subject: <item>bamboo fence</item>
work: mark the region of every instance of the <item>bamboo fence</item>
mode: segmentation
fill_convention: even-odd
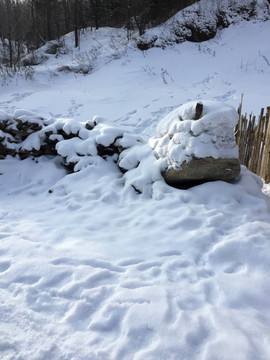
[[[236,141],[239,148],[239,155],[240,163],[246,166],[251,171],[258,175],[265,180],[266,183],[270,183],[270,106],[267,107],[266,111],[262,108],[258,120],[252,113],[249,116],[241,114],[242,108],[242,100],[238,111],[239,113],[239,121],[236,127]]]

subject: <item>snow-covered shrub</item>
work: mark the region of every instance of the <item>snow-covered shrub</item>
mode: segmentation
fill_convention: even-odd
[[[8,80],[9,79],[14,77],[15,76],[15,72],[13,68],[10,68],[10,67],[0,63],[0,78],[2,79],[3,83],[6,83]]]
[[[62,39],[59,41],[57,41],[55,40],[47,42],[43,47],[43,49],[46,54],[55,55],[61,54],[65,54],[67,53],[67,49],[65,46],[64,40]]]
[[[95,63],[100,53],[100,47],[98,46],[92,46],[90,50],[83,52],[77,53],[73,60],[74,65],[70,65],[68,66],[70,70],[76,73],[88,74],[89,73],[94,69]]]
[[[24,67],[30,66],[34,66],[39,65],[45,62],[48,58],[49,57],[42,52],[35,51],[23,57],[20,61],[20,65]]]
[[[111,56],[115,59],[120,59],[127,51],[129,40],[120,36],[111,36],[110,39],[109,44],[109,48],[111,52]]]

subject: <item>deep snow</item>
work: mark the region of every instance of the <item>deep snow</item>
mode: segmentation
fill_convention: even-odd
[[[183,190],[173,189],[161,181],[154,183],[151,193],[139,195],[130,187],[123,187],[123,181],[134,181],[131,172],[125,179],[113,162],[97,158],[92,165],[69,175],[57,159],[43,157],[37,160],[8,158],[0,161],[0,350],[2,359],[33,360],[62,359],[169,360],[268,360],[270,351],[270,208],[269,187],[243,167],[239,178],[230,183],[218,181]],[[37,69],[33,81],[18,80],[1,86],[1,110],[12,113],[17,109],[28,109],[48,117],[52,115],[67,122],[86,121],[98,113],[119,125],[129,125],[134,133],[146,137],[154,135],[158,121],[182,103],[203,98],[224,101],[237,108],[241,94],[245,92],[244,111],[258,113],[261,107],[269,105],[269,66],[265,58],[270,59],[268,40],[269,22],[241,23],[220,32],[215,39],[203,44],[185,43],[166,49],[153,49],[143,53],[132,48],[126,50],[120,59],[97,61],[96,70],[90,75],[56,72],[56,68],[72,60],[70,54],[51,59]],[[93,33],[101,40],[108,29]],[[89,34],[85,34],[85,43],[81,42],[81,52],[89,41]]]

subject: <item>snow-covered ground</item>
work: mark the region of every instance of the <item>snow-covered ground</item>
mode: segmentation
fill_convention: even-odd
[[[152,189],[152,197],[138,194],[131,188],[123,187],[123,175],[112,162],[100,160],[77,173],[68,174],[57,159],[43,157],[37,160],[8,158],[0,162],[0,358],[7,360],[181,360],[270,360],[270,188],[243,167],[240,177],[232,183],[218,182],[208,183],[185,190],[174,189],[161,182]],[[56,71],[61,66],[78,64],[78,51],[50,59],[36,68],[33,80],[14,79],[0,87],[0,110],[11,113],[20,108],[34,111],[46,117],[64,118],[84,122],[98,114],[118,124],[131,127],[134,133],[147,138],[155,134],[157,123],[172,110],[187,101],[201,99],[220,100],[237,107],[244,92],[243,111],[259,113],[260,109],[269,105],[270,58],[268,22],[242,22],[222,31],[211,41],[199,44],[185,42],[163,50],[156,48],[143,52],[124,46],[124,34],[114,35],[113,46],[103,39],[112,29],[103,29],[82,35],[80,51],[86,53],[88,44],[103,44],[107,53],[96,60],[93,73],[86,75]],[[73,39],[67,37],[66,46],[71,46]]]

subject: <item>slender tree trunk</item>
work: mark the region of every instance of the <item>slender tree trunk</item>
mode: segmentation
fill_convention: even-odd
[[[65,30],[64,28],[65,33],[68,33],[70,30],[70,8],[69,8],[67,0],[63,0],[62,2],[64,17]]]
[[[75,0],[74,3],[74,26],[75,42],[75,47],[76,49],[79,45],[79,38],[78,21],[78,0]]]
[[[131,7],[130,0],[128,0],[128,7],[127,11],[128,9],[127,20],[127,39],[130,40],[131,36]]]
[[[51,0],[46,0],[46,17],[47,33],[47,39],[50,40],[52,39],[52,32],[51,19],[52,15],[51,6]]]
[[[11,15],[11,5],[10,0],[6,0],[6,7],[7,15],[8,31],[7,38],[8,36],[9,52],[9,67],[12,68],[13,66],[13,55],[12,38],[12,30],[11,26],[12,22]]]
[[[99,14],[100,16],[99,12],[100,8],[99,10],[99,2],[97,2],[101,0],[91,0],[91,6],[93,10],[94,14],[94,21],[96,30],[100,29],[99,28]]]
[[[11,35],[12,34],[8,33],[9,50],[9,67],[12,68],[13,64],[13,56],[12,41]]]

